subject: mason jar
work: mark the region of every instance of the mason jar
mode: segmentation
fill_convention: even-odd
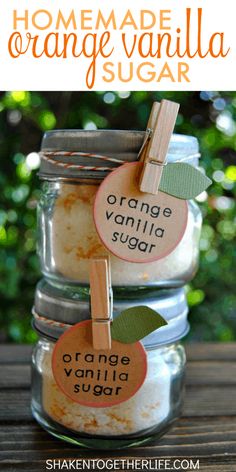
[[[124,162],[137,161],[146,133],[139,131],[123,131],[101,130],[94,131],[68,130],[50,131],[44,135],[41,148],[42,158],[39,176],[42,181],[42,191],[38,209],[38,253],[40,258],[42,272],[49,282],[57,286],[69,286],[82,295],[88,292],[89,284],[89,259],[110,254],[98,236],[93,219],[93,206],[98,187],[106,175],[117,166],[116,162],[97,159],[96,155],[104,156]],[[199,250],[199,242],[202,218],[199,208],[194,201],[188,201],[188,222],[184,235],[178,245],[170,254],[155,262],[135,263],[122,260],[110,253],[113,291],[118,293],[129,292],[131,296],[141,289],[150,291],[162,288],[180,287],[193,278],[197,269]],[[173,135],[169,147],[167,162],[185,162],[197,167],[199,163],[199,150],[196,138],[182,135]]]
[[[55,344],[62,334],[76,323],[90,318],[89,302],[81,301],[74,292],[69,299],[68,292],[59,290],[43,281],[37,287],[33,312],[34,318],[34,326],[39,336],[39,340],[34,350],[32,360],[33,371],[32,380],[32,411],[35,418],[43,428],[53,435],[76,445],[96,449],[108,449],[123,448],[140,445],[158,438],[162,436],[180,416],[183,399],[185,363],[185,351],[179,340],[188,332],[187,315],[188,311],[184,289],[175,289],[168,293],[160,291],[157,299],[143,297],[142,303],[160,313],[169,323],[145,337],[142,342],[147,354],[147,375],[140,389],[129,399],[117,405],[102,408],[83,406],[72,400],[61,391],[55,380],[52,369],[52,355]],[[135,307],[134,303],[129,300],[122,301],[114,299],[114,319],[124,308]]]

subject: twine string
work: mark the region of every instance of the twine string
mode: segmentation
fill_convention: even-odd
[[[51,163],[53,165],[67,169],[73,169],[91,171],[111,171],[128,161],[126,161],[111,157],[93,153],[89,153],[76,151],[73,152],[60,150],[61,151],[40,151],[39,155],[41,159]],[[105,166],[92,166],[76,164],[72,162],[64,162],[59,160],[55,160],[54,157],[85,157],[92,158],[106,162],[110,162],[116,164],[116,166],[109,167]],[[150,138],[152,131],[151,129],[147,129],[145,135],[144,140],[138,154],[138,159],[139,159]]]
[[[35,319],[44,323],[48,324],[48,325],[57,327],[62,328],[68,328],[72,325],[61,322],[50,319],[38,314],[35,310],[35,308],[33,308],[32,311],[32,313]]]
[[[80,152],[54,151],[56,152],[39,152],[40,158],[56,166],[61,167],[67,169],[72,169],[92,171],[97,171],[95,170],[104,171],[110,171],[114,169],[114,167],[98,166],[92,166],[75,164],[72,162],[64,162],[54,159],[54,157],[77,157],[77,156],[93,158],[105,161],[116,163],[118,168],[119,165],[124,163],[124,161],[119,159],[113,158],[106,156],[96,154]]]

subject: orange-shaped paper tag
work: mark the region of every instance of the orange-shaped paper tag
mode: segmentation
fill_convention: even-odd
[[[97,193],[94,206],[94,218],[97,231],[103,243],[111,253],[122,259],[131,262],[153,262],[166,256],[172,252],[182,239],[187,225],[188,209],[186,201],[159,191],[157,195],[140,192],[138,180],[141,163],[127,163],[114,171],[102,182]]]
[[[146,351],[140,342],[129,344],[124,344],[113,340],[111,350],[94,350],[92,344],[92,323],[90,319],[79,323],[68,330],[60,337],[55,346],[52,359],[52,367],[55,380],[57,384],[64,394],[74,401],[84,406],[97,407],[107,407],[115,405],[125,401],[132,397],[141,387],[146,377],[147,367]]]

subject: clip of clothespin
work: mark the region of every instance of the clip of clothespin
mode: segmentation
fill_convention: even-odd
[[[108,257],[103,257],[105,258],[90,259],[90,300],[91,306],[92,328],[93,347],[97,350],[107,350],[111,349],[111,332],[112,310],[112,300],[111,279],[110,262]]]
[[[153,132],[145,153],[141,160],[143,163],[143,167],[140,176],[139,185],[140,191],[157,195],[163,169],[166,159],[170,140],[173,132],[179,109],[179,104],[166,100],[162,100],[160,104],[155,105],[155,114],[153,108],[151,114],[150,119],[152,122],[155,120],[154,126],[152,126]]]

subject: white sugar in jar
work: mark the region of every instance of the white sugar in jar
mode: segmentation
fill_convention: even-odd
[[[98,408],[82,406],[68,398],[58,387],[53,376],[51,364],[54,344],[46,341],[41,341],[41,347],[43,371],[42,388],[42,404],[46,414],[54,421],[68,429],[78,432],[92,435],[115,436],[136,434],[160,424],[167,419],[170,413],[170,395],[171,373],[159,349],[148,351],[148,372],[144,383],[138,392],[130,399],[120,404],[114,406],[103,408]]]
[[[42,143],[42,152],[49,155],[50,159],[42,159],[39,175],[43,182],[41,197],[38,207],[38,220],[39,236],[38,251],[44,276],[54,285],[73,287],[74,290],[83,294],[88,290],[89,278],[88,268],[90,259],[108,254],[96,231],[93,219],[93,203],[100,184],[108,172],[99,169],[106,167],[114,168],[115,163],[102,161],[93,157],[89,157],[90,153],[102,155],[128,162],[136,161],[144,138],[144,133],[137,131],[100,131],[60,130],[46,133]],[[158,261],[146,263],[133,263],[122,260],[110,253],[113,290],[119,292],[127,291],[134,292],[140,288],[148,290],[164,287],[168,288],[181,286],[192,279],[197,269],[199,249],[199,242],[202,217],[196,202],[188,201],[188,222],[183,238],[173,252]],[[173,135],[169,148],[167,162],[186,162],[194,166],[198,166],[199,154],[197,139],[189,136]],[[65,153],[73,153],[73,155],[65,155]]]
[[[180,289],[172,291],[168,294],[160,291],[159,298],[142,299],[142,303],[157,311],[167,320],[168,324],[144,338],[142,342],[147,352],[147,374],[144,382],[140,389],[129,399],[117,405],[104,408],[83,406],[67,397],[60,389],[55,380],[52,369],[52,354],[55,344],[63,332],[74,324],[89,317],[89,301],[82,301],[74,294],[69,297],[67,292],[51,286],[43,280],[37,287],[34,310],[34,325],[40,337],[33,354],[32,399],[32,411],[37,421],[52,434],[69,442],[91,448],[112,449],[140,444],[162,436],[179,416],[183,400],[183,382],[185,366],[185,355],[184,350],[179,341],[187,331],[187,306],[184,291]],[[128,301],[114,301],[114,318],[126,307],[135,306],[135,302]]]

